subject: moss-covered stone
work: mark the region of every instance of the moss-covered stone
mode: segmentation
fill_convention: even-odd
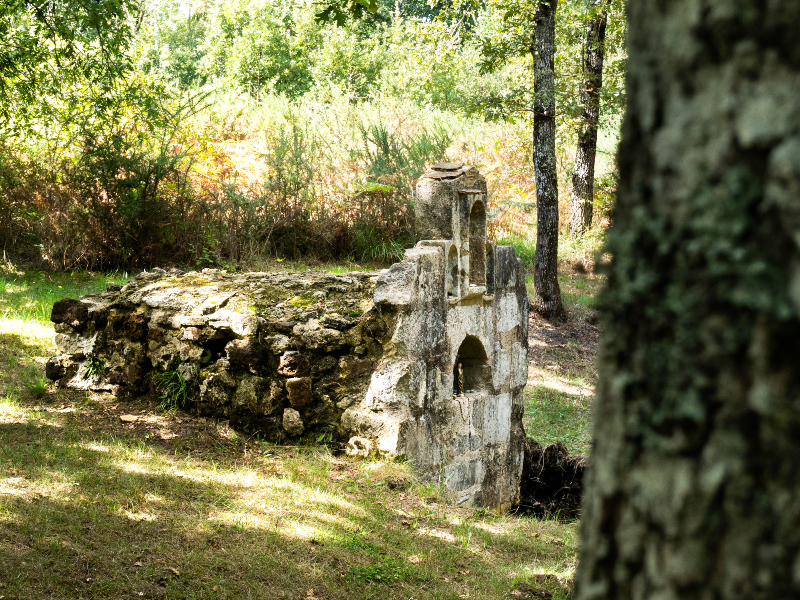
[[[56,357],[47,371],[61,385],[106,389],[133,396],[151,393],[153,375],[169,371],[180,373],[190,387],[191,408],[207,415],[230,418],[246,430],[259,431],[265,438],[280,441],[294,434],[282,427],[285,407],[297,410],[306,435],[321,427],[334,427],[339,415],[340,388],[350,394],[366,392],[367,380],[340,386],[339,359],[359,360],[353,352],[362,345],[360,320],[342,315],[339,307],[361,305],[374,288],[375,274],[356,273],[339,275],[311,272],[297,274],[267,273],[230,274],[207,269],[202,273],[143,273],[121,289],[69,302],[72,312],[81,312],[82,322],[91,322],[87,331],[59,322],[58,345],[63,358]],[[89,353],[105,358],[107,369],[104,376],[88,375],[85,363]],[[300,431],[292,418],[292,431]]]

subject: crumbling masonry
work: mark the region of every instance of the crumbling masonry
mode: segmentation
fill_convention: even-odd
[[[134,396],[156,392],[168,378],[187,381],[189,410],[230,420],[233,426],[257,432],[274,442],[324,436],[346,443],[348,453],[406,458],[421,480],[441,484],[452,502],[507,507],[517,501],[523,460],[522,391],[527,379],[527,296],[523,271],[512,247],[497,246],[486,238],[486,182],[474,167],[447,162],[435,166],[418,181],[416,213],[418,242],[402,261],[379,273],[225,273],[214,270],[184,273],[176,270],[142,273],[120,289],[109,288],[104,294],[57,302],[52,313],[59,355],[48,361],[47,376],[62,385]]]

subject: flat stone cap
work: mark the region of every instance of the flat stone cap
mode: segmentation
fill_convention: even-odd
[[[439,163],[431,166],[431,171],[457,171],[461,169],[465,164],[461,162],[445,162],[443,163]]]
[[[453,162],[451,163],[439,163],[431,166],[431,169],[423,174],[422,178],[445,180],[457,179],[460,176],[473,173],[477,175],[477,169],[471,165],[467,165],[461,162]]]

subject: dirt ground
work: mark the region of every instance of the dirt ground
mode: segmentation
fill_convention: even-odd
[[[596,360],[600,336],[599,327],[585,320],[571,318],[565,323],[551,323],[534,311],[529,313],[529,363],[534,373],[539,370],[549,371],[564,378],[586,377],[586,384],[594,384],[596,375],[594,367]],[[594,392],[584,385],[589,393]]]
[[[603,283],[600,277],[584,272],[565,272],[560,277],[562,296],[568,316],[566,323],[551,323],[534,311],[529,314],[529,359],[528,382],[524,395],[525,410],[523,424],[527,434],[545,446],[559,442],[564,443],[571,454],[587,456],[591,449],[591,419],[597,373],[597,357],[601,331],[597,324],[596,297]],[[532,280],[529,284],[529,295],[534,293]]]

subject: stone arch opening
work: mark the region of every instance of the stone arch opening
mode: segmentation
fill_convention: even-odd
[[[479,392],[487,391],[491,377],[491,372],[486,352],[480,340],[475,336],[467,335],[459,347],[454,363],[453,376],[453,395],[465,395]]]
[[[484,205],[481,200],[476,200],[472,207],[469,218],[469,241],[470,257],[469,278],[470,284],[477,285],[485,285],[486,281],[486,214]]]

